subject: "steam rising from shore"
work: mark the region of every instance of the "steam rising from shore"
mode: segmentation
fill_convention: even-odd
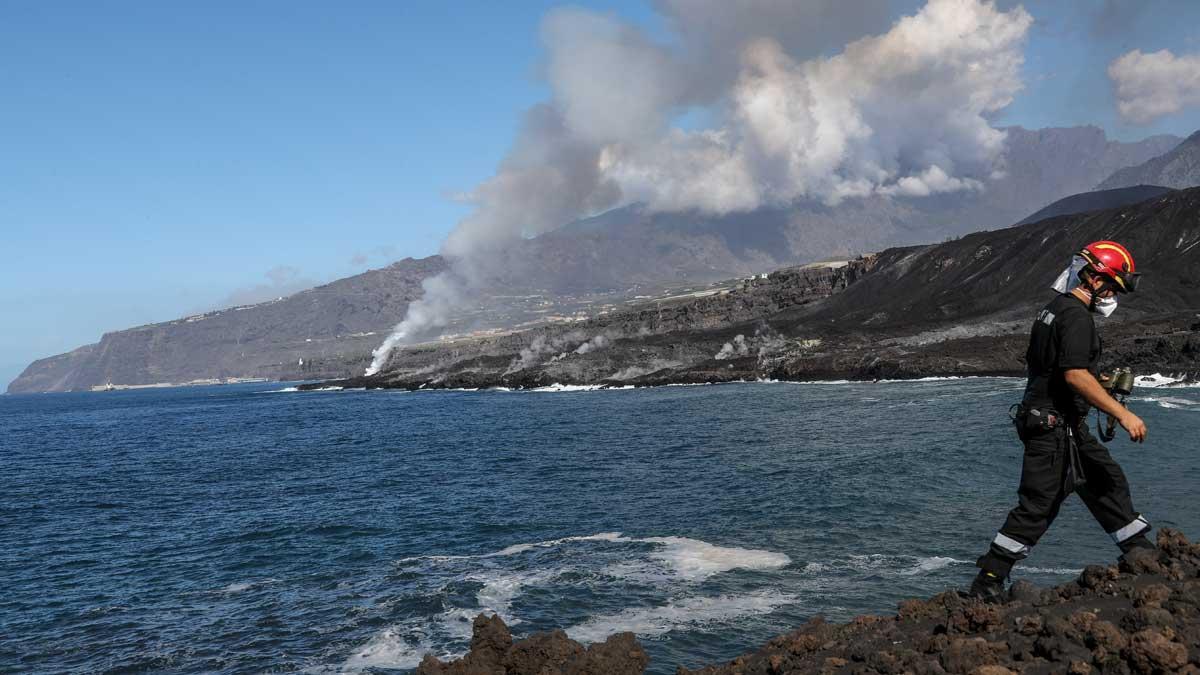
[[[517,139],[495,175],[468,195],[477,208],[450,235],[441,249],[452,269],[424,283],[424,295],[374,354],[368,376],[382,370],[395,346],[426,337],[449,320],[455,310],[497,276],[503,249],[577,219],[623,204],[639,202],[656,211],[693,211],[716,215],[811,199],[832,203],[874,195],[913,197],[981,188],[985,179],[999,172],[1004,135],[991,127],[987,117],[1006,107],[1021,87],[1022,46],[1033,19],[1021,7],[1005,12],[984,0],[931,0],[915,15],[902,18],[883,33],[845,42],[885,27],[889,2],[878,0],[852,4],[823,0],[801,3],[778,0],[659,0],[656,4],[677,38],[665,44],[615,17],[579,9],[554,10],[545,18],[542,30],[551,100],[528,111]],[[713,121],[702,129],[672,126],[685,114]]]

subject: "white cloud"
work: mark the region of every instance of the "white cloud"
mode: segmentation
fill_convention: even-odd
[[[829,202],[876,193],[914,196],[979,187],[981,179],[997,170],[1005,135],[991,127],[987,117],[1008,105],[1022,86],[1019,75],[1024,40],[1033,19],[1021,8],[1002,13],[993,4],[974,0],[931,0],[918,14],[900,20],[886,34],[856,40],[835,56],[795,62],[773,38],[754,41],[743,50],[741,74],[729,92],[729,114],[720,128],[701,132],[670,131],[652,144],[616,144],[607,146],[601,156],[603,172],[613,178],[627,199],[643,201],[660,210],[699,209],[718,213],[750,209],[766,203],[786,203],[801,198],[817,198]]]
[[[1161,117],[1177,113],[1187,107],[1200,106],[1200,54],[1177,56],[1168,49],[1147,54],[1137,49],[1129,52],[1111,62],[1108,72],[1116,90],[1118,112],[1124,120],[1137,124],[1148,124]]]

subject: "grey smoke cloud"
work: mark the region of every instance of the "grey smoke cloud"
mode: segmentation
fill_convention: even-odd
[[[740,72],[742,50],[750,43],[760,40],[771,40],[793,59],[803,60],[842,49],[847,44],[861,37],[885,32],[892,22],[890,3],[886,0],[860,0],[856,2],[832,0],[656,0],[655,7],[667,18],[682,43],[685,56],[692,65],[688,91],[691,98],[705,103],[720,98]]]
[[[541,29],[546,53],[544,73],[552,98],[529,111],[512,149],[495,174],[468,195],[476,210],[457,226],[441,248],[453,267],[444,278],[426,283],[426,293],[378,350],[368,373],[378,372],[395,346],[423,336],[446,322],[445,313],[496,275],[497,253],[522,238],[550,231],[580,217],[635,200],[659,211],[737,212],[809,198],[831,203],[873,195],[919,197],[943,192],[978,189],[999,167],[1004,135],[990,126],[989,118],[1007,105],[1019,90],[1024,40],[1033,19],[1019,6],[1005,12],[986,0],[931,0],[915,14],[888,25],[886,0],[860,2],[759,0],[658,0],[655,6],[667,19],[675,39],[657,42],[638,27],[608,15],[577,9],[551,11]],[[716,122],[708,129],[684,129],[671,125],[681,112],[706,110]]]

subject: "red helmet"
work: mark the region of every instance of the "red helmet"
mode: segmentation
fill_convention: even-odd
[[[1112,241],[1103,240],[1091,243],[1084,247],[1078,254],[1088,262],[1086,269],[1111,281],[1119,292],[1132,292],[1136,289],[1139,276],[1136,272],[1135,264],[1131,253],[1122,245]]]

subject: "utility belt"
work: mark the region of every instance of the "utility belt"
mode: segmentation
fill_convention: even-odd
[[[1010,417],[1019,437],[1023,442],[1053,431],[1059,431],[1070,428],[1075,425],[1070,424],[1067,418],[1051,406],[1032,406],[1022,402],[1013,405],[1010,409]]]
[[[1073,424],[1054,408],[1047,406],[1031,406],[1024,403],[1017,403],[1010,408],[1010,417],[1020,439],[1026,443],[1053,433],[1055,438],[1056,452],[1065,452],[1069,463],[1065,477],[1065,487],[1068,493],[1087,483],[1078,449],[1078,438],[1086,433],[1086,420]]]

